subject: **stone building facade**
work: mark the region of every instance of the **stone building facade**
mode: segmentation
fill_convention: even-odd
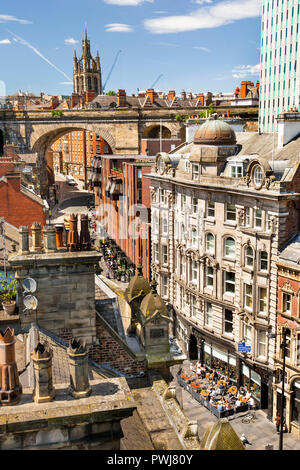
[[[196,133],[193,142],[167,154],[157,154],[155,167],[150,175],[152,230],[152,273],[158,282],[160,295],[170,304],[174,319],[174,332],[181,340],[191,359],[198,359],[225,372],[239,385],[246,385],[250,388],[260,407],[268,409],[268,417],[272,418],[272,385],[274,368],[275,340],[268,337],[268,332],[276,332],[277,276],[277,252],[299,227],[299,199],[296,194],[299,168],[296,158],[299,141],[288,144],[284,150],[277,150],[270,159],[272,144],[269,136],[240,134],[238,138],[227,123],[212,119],[203,124]],[[252,348],[249,353],[238,353],[238,343],[243,341]]]

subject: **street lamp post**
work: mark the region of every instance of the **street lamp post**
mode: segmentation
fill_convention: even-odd
[[[283,328],[282,331],[282,344],[281,342],[280,347],[282,350],[283,357],[282,368],[282,391],[281,400],[280,419],[280,423],[279,444],[279,450],[283,450],[283,442],[284,422],[285,398],[284,394],[285,390],[285,382],[286,352],[286,336],[287,332],[285,328]],[[273,333],[268,333],[269,338],[276,338],[277,335]]]

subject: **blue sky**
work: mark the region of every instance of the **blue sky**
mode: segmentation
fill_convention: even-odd
[[[174,89],[178,94],[183,90],[195,92],[232,92],[242,79],[257,80],[259,75],[259,57],[261,0],[84,0],[53,0],[49,2],[34,0],[1,0],[0,13],[0,80],[5,83],[7,94],[22,90],[55,94],[71,94],[72,69],[74,48],[79,56],[86,22],[93,55],[99,49],[104,82],[118,51],[122,50],[105,91],[123,88],[130,94],[150,87],[159,76],[163,74],[155,88],[167,91]]]

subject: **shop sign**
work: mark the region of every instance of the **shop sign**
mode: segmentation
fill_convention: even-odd
[[[247,353],[247,352],[251,352],[251,346],[246,345],[246,343],[244,342],[239,342],[238,345],[238,352]]]

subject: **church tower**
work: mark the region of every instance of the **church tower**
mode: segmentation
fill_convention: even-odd
[[[90,49],[90,42],[87,38],[87,29],[85,26],[85,36],[82,42],[82,54],[79,60],[78,58],[77,60],[76,49],[74,53],[73,64],[73,81],[74,93],[78,94],[82,94],[88,91],[94,91],[97,95],[102,94],[102,81],[100,61],[99,52],[97,51],[96,60],[92,57]]]

